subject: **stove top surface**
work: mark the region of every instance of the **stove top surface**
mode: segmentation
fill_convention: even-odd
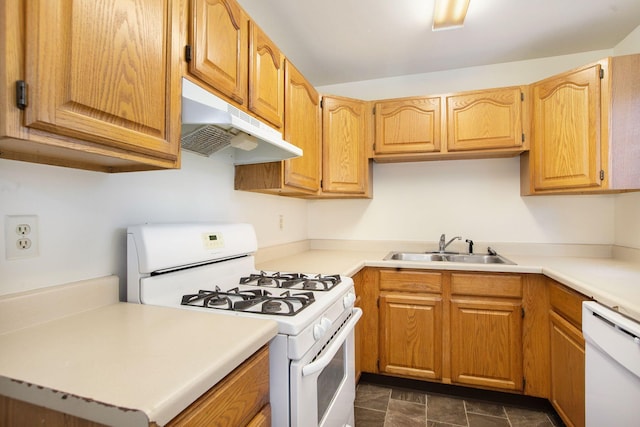
[[[140,279],[138,292],[140,303],[203,311],[226,315],[245,316],[275,320],[278,324],[279,332],[288,335],[297,335],[305,328],[317,321],[333,306],[338,304],[342,307],[342,299],[348,293],[353,291],[353,281],[350,277],[335,275],[321,275],[319,282],[317,275],[311,274],[262,272],[254,270],[254,257],[244,257],[217,263],[179,270],[164,274],[153,275]],[[258,286],[256,277],[277,278],[273,280],[263,280],[265,286]],[[310,277],[312,285],[321,289],[308,290]],[[329,290],[325,290],[326,281],[330,282]]]

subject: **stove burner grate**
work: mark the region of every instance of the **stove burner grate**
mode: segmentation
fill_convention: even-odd
[[[260,274],[251,274],[240,279],[240,284],[250,284],[265,287],[283,288],[300,290],[321,291],[328,291],[340,283],[341,280],[339,275],[327,275],[323,276],[319,274],[314,276],[307,275],[299,273],[278,273],[268,274],[261,270]]]
[[[259,289],[255,290],[239,290],[237,287],[223,293],[217,285],[215,290],[199,290],[197,294],[189,294],[182,297],[181,305],[236,311],[292,316],[299,312],[315,301],[314,296],[312,292],[304,292],[293,294],[287,291],[278,296],[272,295],[267,291]]]

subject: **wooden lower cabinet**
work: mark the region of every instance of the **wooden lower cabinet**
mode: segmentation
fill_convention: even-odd
[[[362,316],[355,329],[356,378],[359,378],[361,372],[378,373],[378,357],[379,341],[378,328],[379,320],[378,297],[379,293],[378,286],[378,269],[374,268],[365,268],[357,273],[353,278],[356,295],[356,305],[361,308],[363,312]]]
[[[550,335],[551,361],[551,396],[550,401],[567,426],[585,426],[585,386],[584,382],[585,368],[585,342],[580,331],[554,312],[551,312],[550,319],[551,324]]]
[[[585,400],[584,383],[585,345],[581,330],[581,304],[589,298],[551,279],[538,274],[525,274],[374,268],[366,268],[356,275],[356,291],[363,314],[356,355],[362,372],[405,377],[457,385],[511,392],[548,399],[567,426],[585,426]]]
[[[381,270],[379,276],[379,373],[433,380],[449,383],[521,392],[523,386],[522,317],[522,279],[520,275],[500,274],[436,272],[423,270]]]
[[[516,391],[522,390],[523,384],[522,331],[522,279],[521,275],[451,273],[450,321],[448,330],[450,335],[451,382],[455,383]]]
[[[450,324],[451,344],[451,383],[481,386],[511,390],[522,390],[522,356],[521,301],[496,301],[477,299],[456,299],[451,301],[451,320]]]
[[[586,297],[573,291],[554,281],[549,279],[550,302],[551,308],[549,315],[550,323],[550,371],[551,380],[550,401],[566,425],[570,427],[585,426],[585,342],[581,330],[581,306]]]
[[[380,372],[420,378],[440,379],[442,375],[442,300],[441,295],[419,295],[396,293],[380,293]]]

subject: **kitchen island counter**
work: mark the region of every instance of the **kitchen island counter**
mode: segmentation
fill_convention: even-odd
[[[341,274],[352,276],[365,267],[427,269],[496,272],[529,273],[543,274],[635,320],[640,322],[640,262],[613,258],[586,256],[541,256],[502,254],[510,260],[514,261],[517,265],[497,264],[472,264],[448,262],[418,262],[414,261],[382,260],[390,251],[385,249],[375,250],[335,250],[325,248],[309,250],[283,257],[260,262],[257,267],[266,270],[316,271],[328,274]]]
[[[0,300],[0,394],[108,425],[148,426],[151,421],[163,426],[268,342],[277,332],[276,321],[265,320],[195,311],[118,302],[118,278],[110,277],[84,283],[82,288],[93,288],[107,296],[103,299],[97,298],[94,306],[70,312],[68,306],[62,315],[34,319],[29,307],[46,304],[42,297],[51,302],[60,299],[55,290],[68,293],[68,286],[49,288],[42,292],[33,291],[22,295],[8,295]]]

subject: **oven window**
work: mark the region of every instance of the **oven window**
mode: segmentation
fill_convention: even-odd
[[[337,393],[342,382],[345,376],[345,344],[343,344],[337,352],[332,360],[323,370],[319,375],[317,382],[318,414],[318,425],[323,418],[333,398]]]

